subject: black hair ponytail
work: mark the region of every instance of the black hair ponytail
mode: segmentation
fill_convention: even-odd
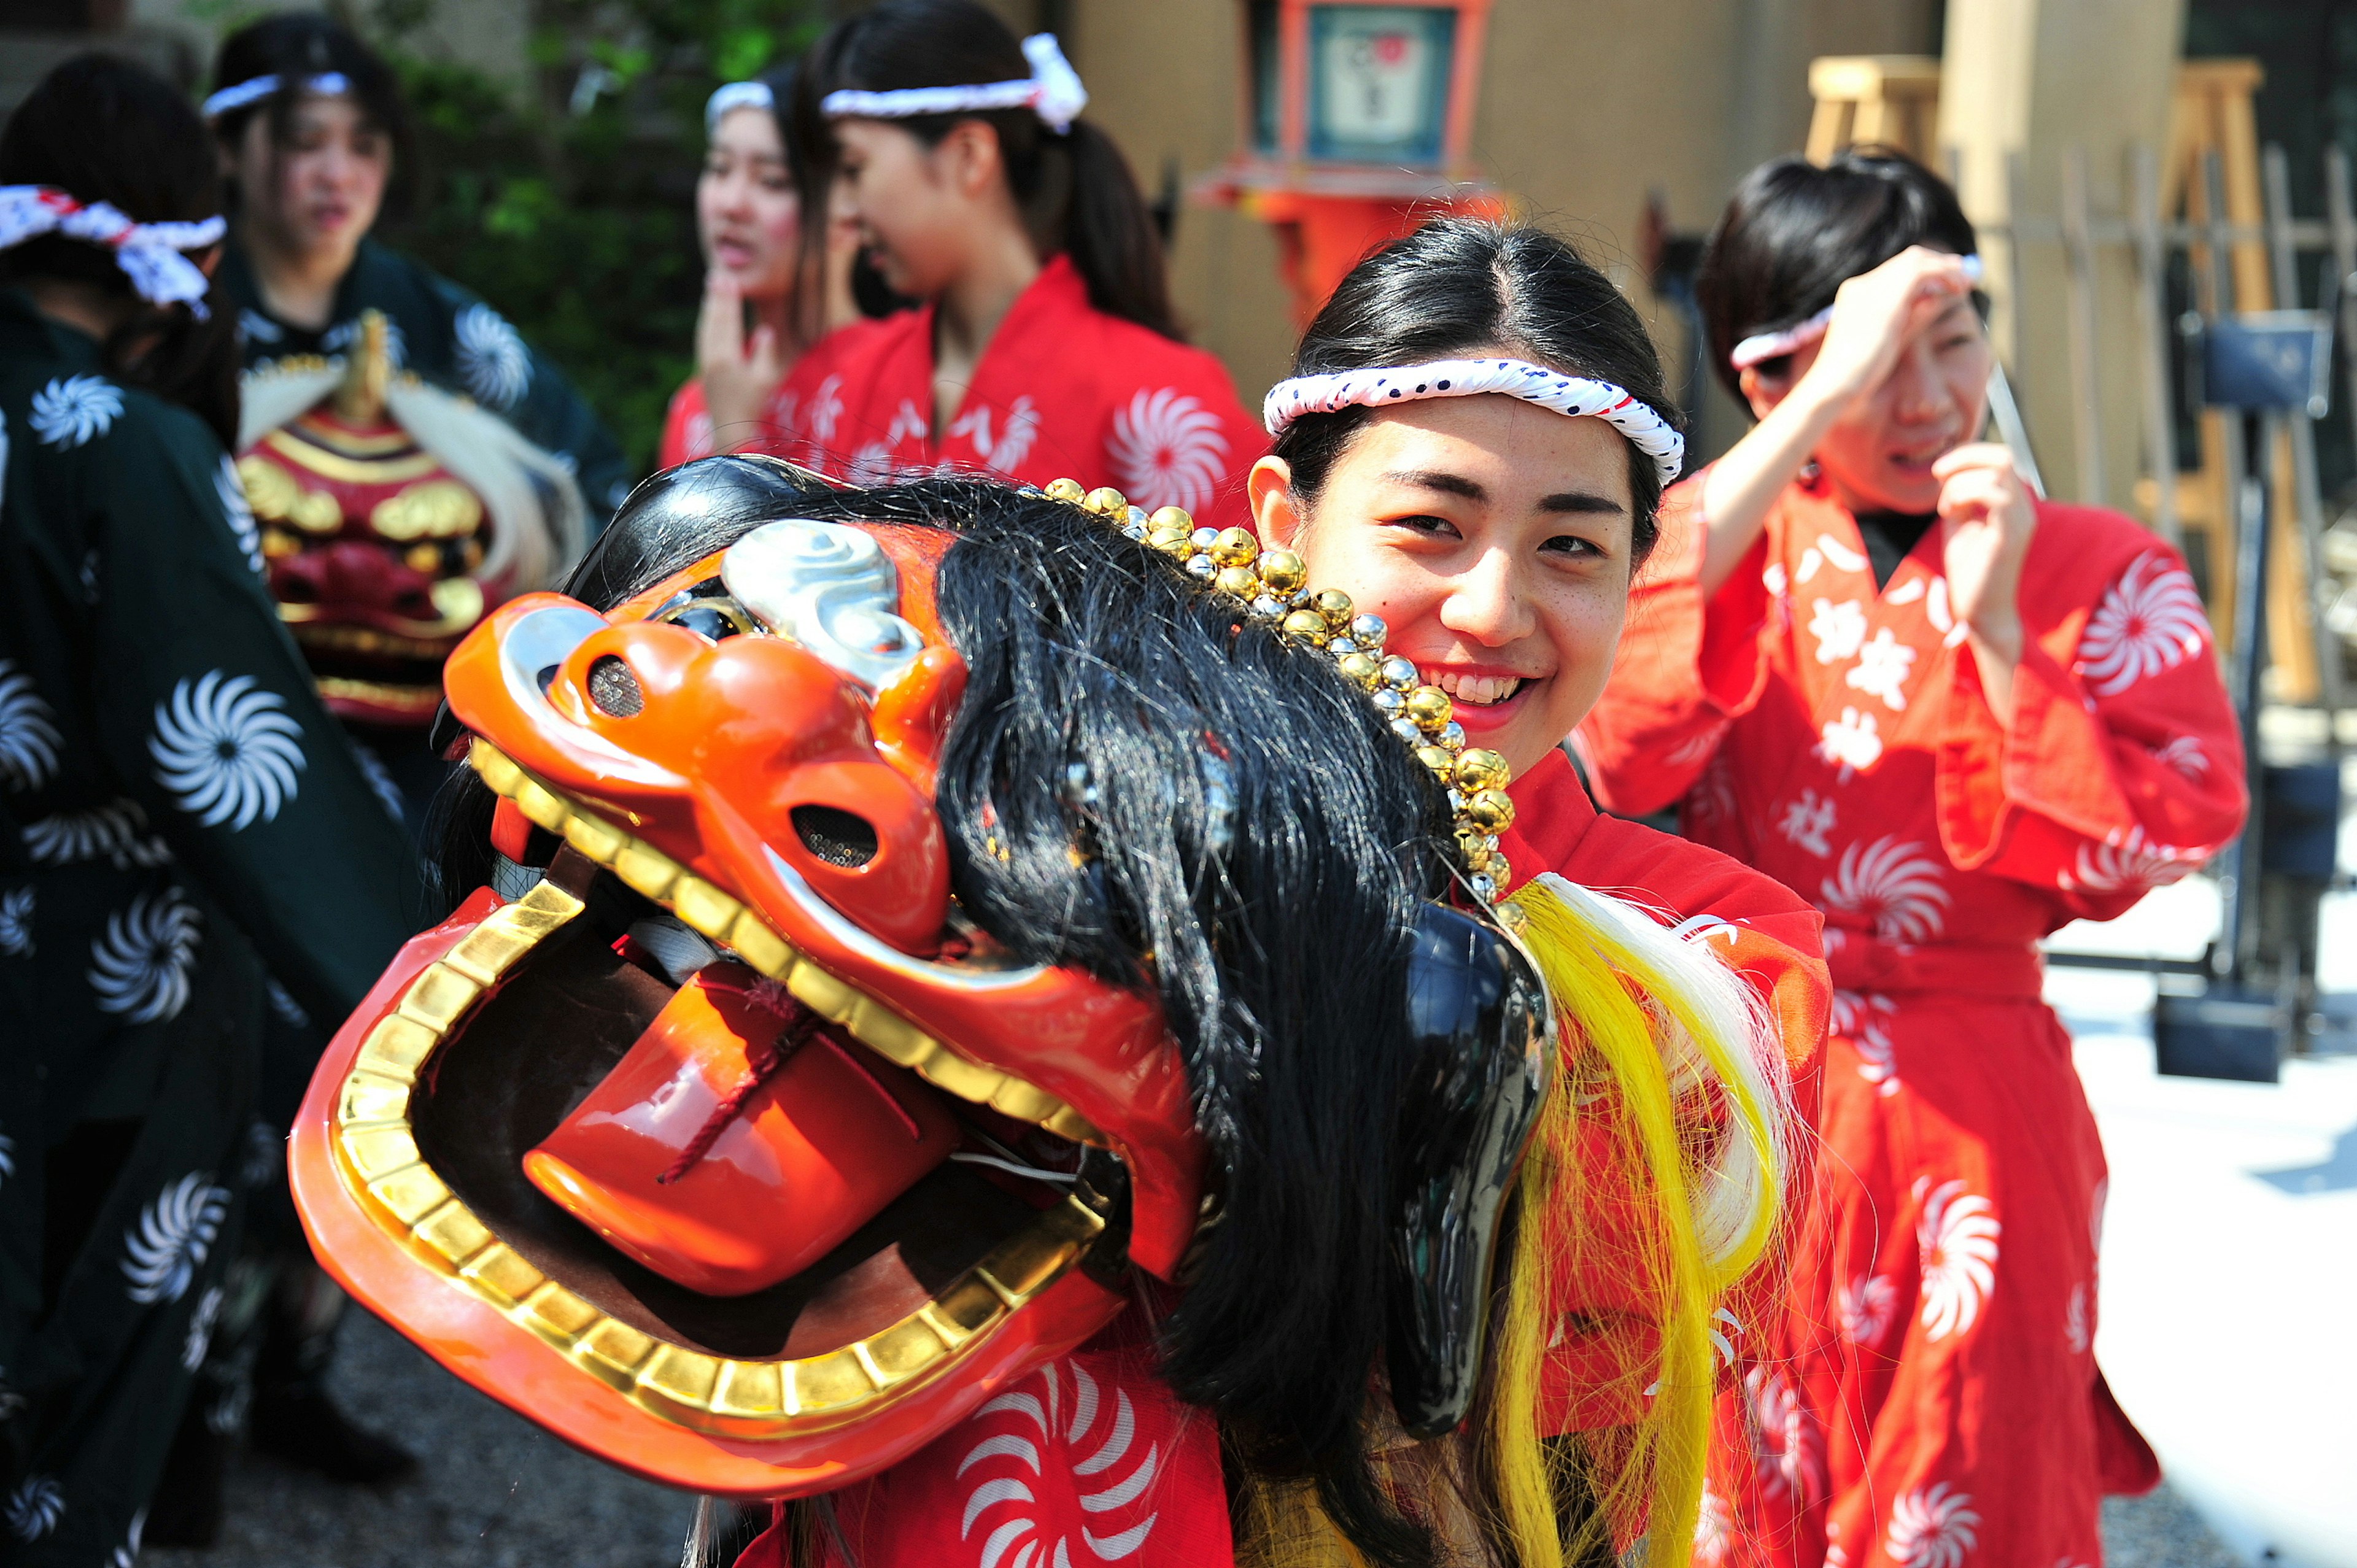
[[[993,126],[1017,209],[1039,255],[1069,254],[1095,308],[1180,339],[1168,294],[1164,258],[1149,209],[1122,153],[1104,131],[1083,120],[1059,134],[1027,109],[915,116],[892,122],[931,146],[963,120],[980,120]],[[799,145],[804,210],[823,212],[835,166],[834,137],[820,104],[837,90],[886,91],[917,87],[973,85],[1028,77],[1032,70],[1011,29],[975,0],[888,0],[832,27],[809,54],[797,84],[791,135]],[[823,244],[823,229],[805,224],[805,247]]]
[[[1449,217],[1435,220],[1369,254],[1348,274],[1307,330],[1296,352],[1292,376],[1329,373],[1501,352],[1570,374],[1615,383],[1678,428],[1685,422],[1664,384],[1659,356],[1641,317],[1611,282],[1567,242],[1535,226]],[[1290,466],[1292,489],[1311,505],[1332,467],[1369,413],[1355,407],[1300,416],[1276,440],[1273,453]],[[1652,458],[1629,446],[1634,555],[1641,562],[1654,542],[1662,483]]]
[[[221,213],[221,191],[212,148],[196,113],[178,91],[145,68],[106,55],[87,53],[52,70],[16,111],[0,140],[0,185],[44,185],[63,190],[84,204],[109,203],[136,222],[199,221]],[[0,252],[0,280],[51,279],[91,285],[136,306],[103,344],[103,360],[111,375],[196,412],[227,448],[235,446],[239,418],[238,354],[232,308],[210,288],[203,317],[187,305],[155,306],[140,297],[108,247],[52,233]]]

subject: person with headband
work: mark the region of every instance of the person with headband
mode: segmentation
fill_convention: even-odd
[[[220,1474],[190,1460],[211,1399],[200,1369],[228,1307],[231,1262],[275,1149],[253,1138],[268,969],[290,1001],[326,1017],[350,1010],[410,928],[400,896],[413,876],[403,843],[321,700],[263,581],[260,539],[227,449],[237,432],[235,312],[206,278],[221,252],[221,182],[200,122],[179,91],[137,66],[92,54],[59,65],[17,107],[0,140],[0,1517],[10,1563],[85,1568],[129,1561],[142,1544],[202,1540],[220,1519]]]
[[[795,72],[791,66],[756,80],[726,83],[713,93],[705,109],[706,152],[696,187],[696,228],[707,272],[697,327],[696,371],[671,400],[657,465],[666,468],[716,451],[715,428],[745,433],[778,423],[771,410],[790,370],[816,338],[864,318],[854,285],[859,235],[850,222],[832,218],[809,285],[822,298],[815,323],[806,324],[800,302],[811,257],[802,245],[800,160],[788,132]]]
[[[389,319],[398,366],[475,400],[575,471],[595,533],[634,478],[616,440],[563,373],[490,305],[413,259],[371,239],[371,231],[410,154],[407,115],[390,65],[346,26],[317,12],[290,11],[268,16],[231,33],[217,53],[212,91],[202,103],[232,196],[231,244],[221,268],[221,288],[235,303],[249,370],[291,357],[340,355],[355,342],[362,312],[374,308]]]
[[[1758,1434],[1713,1506],[1764,1563],[2100,1562],[2099,1496],[2154,1486],[2155,1458],[2112,1398],[2093,1359],[2105,1163],[2062,1025],[2042,1000],[2038,940],[2072,919],[2106,919],[2195,869],[2237,834],[2245,814],[2244,756],[2196,588],[2176,552],[2127,517],[2038,496],[2006,446],[1980,439],[1995,360],[1975,297],[1976,237],[1947,184],[1901,156],[1867,150],[1766,164],[1743,180],[1706,244],[1698,290],[1721,378],[1759,420],[1731,451],[1664,498],[1663,547],[1640,585],[1612,681],[1575,738],[1602,806],[1636,814],[1680,802],[1685,832],[1785,882],[1823,910],[1837,1001],[1824,1072],[1820,1211],[1803,1238],[1779,1365],[1749,1384],[1728,1429]]]
[[[1060,476],[1120,489],[1146,509],[1177,504],[1218,525],[1243,521],[1241,477],[1264,445],[1218,360],[1181,343],[1169,303],[1160,243],[1129,169],[1109,136],[1080,116],[1088,95],[1049,35],[1020,41],[977,0],[891,0],[838,24],[809,53],[796,91],[793,139],[812,153],[803,177],[803,210],[827,207],[856,222],[868,258],[888,287],[920,307],[830,336],[796,365],[776,406],[777,428],[718,437],[723,446],[755,446],[849,478],[951,468],[1041,483]],[[815,255],[826,231],[809,228],[803,241]]]

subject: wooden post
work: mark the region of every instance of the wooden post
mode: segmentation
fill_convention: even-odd
[[[2179,478],[2175,446],[2175,416],[2170,390],[2166,288],[2167,252],[2158,220],[2158,173],[2151,145],[2139,141],[2131,147],[2128,180],[2131,194],[2133,242],[2136,251],[2141,403],[2147,462],[2153,486],[2152,521],[2156,532],[2173,547],[2183,548],[2177,502]]]
[[[1893,147],[1927,165],[1935,161],[1933,135],[1940,90],[1941,61],[1930,56],[1828,56],[1811,61],[1809,85],[1814,102],[1805,151],[1810,161],[1822,165],[1845,147],[1855,145],[1880,145]]]
[[[2070,341],[2077,497],[2083,504],[2106,506],[2100,395],[2098,381],[2093,246],[2089,231],[2086,158],[2083,146],[2073,143],[2063,151],[2061,174],[2062,225],[2070,285],[2067,317]]]
[[[2247,552],[2242,548],[2245,460],[2243,421],[2239,415],[2212,408],[2203,413],[2204,471],[2209,486],[2213,527],[2212,619],[2222,653],[2238,645],[2246,618],[2241,612],[2241,565]],[[2208,305],[2204,314],[2222,316],[2236,308],[2237,295],[2220,154],[2213,146],[2201,154],[2197,176],[2208,219]]]
[[[2318,588],[2323,580],[2321,547],[2322,510],[2312,419],[2301,409],[2283,419],[2290,463],[2278,452],[2273,510],[2276,519],[2270,565],[2270,643],[2282,700],[2303,703],[2321,700],[2330,715],[2339,711],[2338,650],[2319,640],[2322,618]],[[2298,308],[2299,299],[2287,157],[2280,145],[2268,144],[2263,153],[2263,183],[2273,291],[2279,308]]]

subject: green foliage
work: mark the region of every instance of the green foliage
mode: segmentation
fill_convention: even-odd
[[[651,467],[669,396],[693,369],[693,333],[702,278],[693,216],[694,181],[702,154],[702,103],[720,82],[751,76],[803,50],[823,26],[820,0],[533,0],[526,75],[511,82],[425,53],[417,41],[439,0],[380,0],[361,20],[401,73],[418,132],[410,209],[381,226],[381,236],[487,298],[574,380],[641,471]]]

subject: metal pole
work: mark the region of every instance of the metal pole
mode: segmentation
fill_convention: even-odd
[[[2064,149],[2061,166],[2062,222],[2066,264],[2069,272],[2068,324],[2074,409],[2073,427],[2078,499],[2086,505],[2107,505],[2098,374],[2097,324],[2093,248],[2090,237],[2085,151],[2083,145],[2073,145]]]
[[[2255,424],[2257,442],[2256,473],[2238,476],[2233,498],[2240,588],[2236,602],[2236,641],[2232,671],[2233,697],[2241,722],[2252,803],[2245,826],[2221,865],[2222,939],[2212,954],[2212,970],[2232,985],[2242,986],[2256,953],[2265,832],[2264,779],[2258,728],[2265,631],[2264,595],[2276,414],[2251,416],[2236,413],[2228,423],[2239,434]]]
[[[2327,715],[2331,749],[2337,756],[2339,719],[2341,705],[2341,658],[2338,641],[2326,626],[2323,590],[2327,583],[2321,545],[2322,510],[2313,420],[2301,409],[2288,415],[2287,425],[2292,456],[2296,513],[2292,521],[2299,534],[2307,578],[2305,601],[2319,672],[2319,697]],[[2287,156],[2280,145],[2270,143],[2263,153],[2264,196],[2276,307],[2289,311],[2301,308],[2293,237]]]
[[[2209,416],[2219,419],[2222,510],[2219,554],[2234,562],[2233,581],[2233,610],[2230,622],[2236,654],[2240,654],[2244,598],[2251,587],[2241,568],[2242,546],[2239,535],[2243,482],[2246,468],[2244,421],[2238,415],[2214,410]],[[2224,205],[2222,162],[2214,148],[2204,154],[2201,170],[2206,200],[2209,261],[2204,313],[2212,321],[2232,313],[2235,306],[2231,230]]]
[[[2137,309],[2147,461],[2155,481],[2154,530],[2171,547],[2183,549],[2177,508],[2178,468],[2175,444],[2175,416],[2169,384],[2166,306],[2166,251],[2158,222],[2158,184],[2157,161],[2150,147],[2139,142],[2130,148],[2129,181],[2137,268]]]

